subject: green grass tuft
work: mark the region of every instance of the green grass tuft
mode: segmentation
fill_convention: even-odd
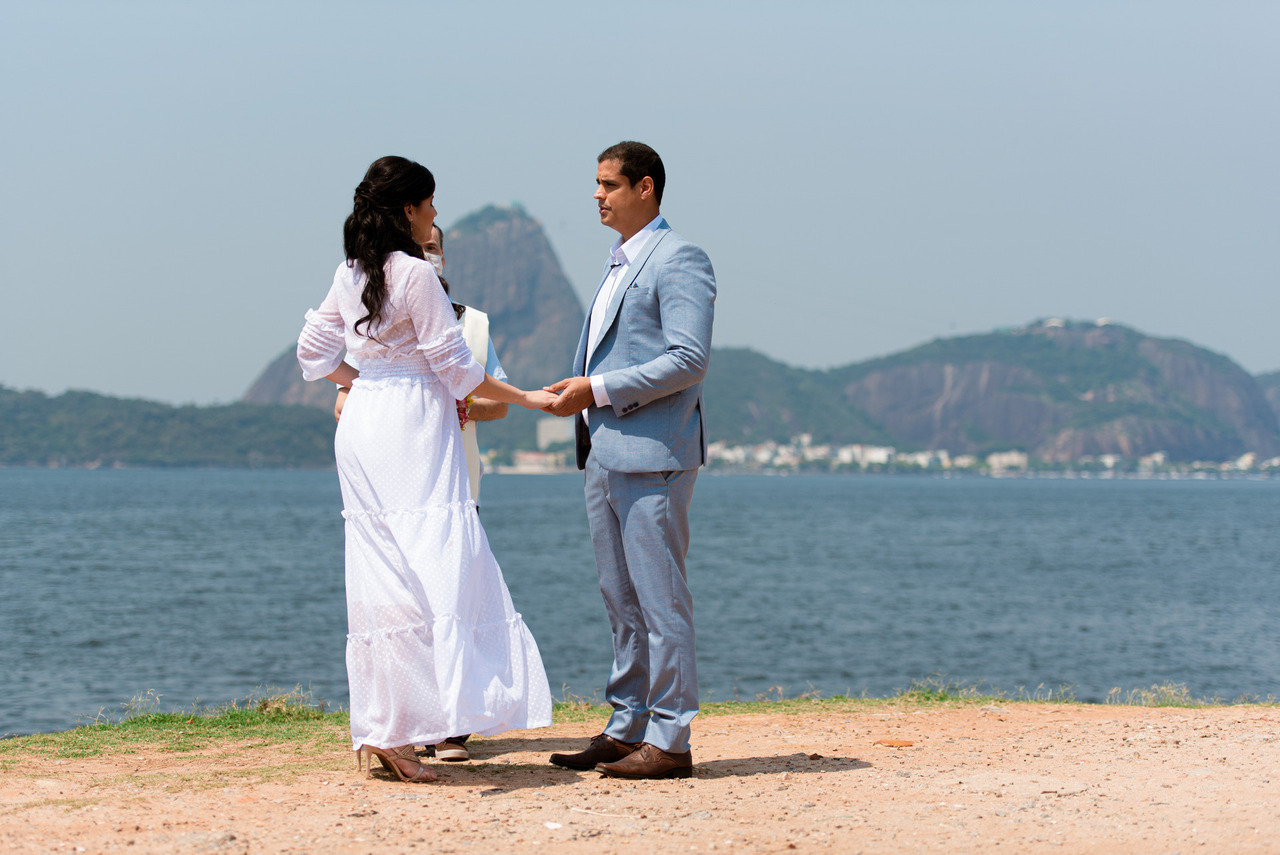
[[[1225,705],[1256,705],[1275,706],[1278,702],[1274,695],[1268,695],[1264,698],[1245,695],[1230,701],[1219,697],[1207,699],[1198,699],[1192,696],[1187,686],[1179,683],[1154,684],[1148,688],[1135,688],[1126,692],[1118,686],[1113,688],[1107,693],[1106,704],[1132,705],[1151,707],[1175,707],[1196,708]]]

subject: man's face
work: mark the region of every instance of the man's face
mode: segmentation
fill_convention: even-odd
[[[442,237],[440,229],[433,223],[430,240],[420,246],[424,253],[437,255],[441,257],[443,267],[443,260],[444,256],[442,248]]]
[[[620,169],[621,163],[616,160],[604,160],[597,165],[597,189],[594,195],[598,205],[601,223],[619,232],[626,241],[655,217],[657,210],[653,198],[652,180],[647,176],[633,186]]]

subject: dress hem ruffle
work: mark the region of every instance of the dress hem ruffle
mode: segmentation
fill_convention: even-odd
[[[384,627],[373,631],[360,633],[348,633],[347,638],[348,642],[353,642],[371,644],[381,639],[388,639],[394,636],[424,632],[429,637],[433,637],[435,625],[444,622],[458,624],[470,634],[478,634],[511,629],[517,626],[524,627],[521,613],[517,613],[503,621],[482,624],[468,623],[458,614],[438,614],[431,623],[423,622],[408,624],[392,627]]]
[[[473,499],[458,502],[448,502],[432,505],[409,508],[387,508],[354,510],[344,509],[341,513],[343,518],[347,520],[380,520],[395,516],[416,515],[428,516],[439,511],[471,511],[477,506]]]

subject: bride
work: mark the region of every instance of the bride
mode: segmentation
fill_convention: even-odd
[[[416,758],[413,744],[433,745],[458,733],[488,734],[551,724],[551,697],[537,646],[513,604],[471,498],[456,405],[472,393],[537,410],[556,398],[544,391],[524,391],[488,376],[467,349],[450,302],[420,248],[433,234],[435,178],[424,166],[397,156],[375,160],[355,191],[353,210],[344,227],[345,260],[320,308],[308,312],[296,351],[306,380],[325,378],[350,389],[334,441],[344,507],[348,620],[346,659],[350,692],[352,742],[358,761],[371,754],[403,781],[433,781],[435,773]],[[360,366],[359,371],[341,359],[344,346]]]

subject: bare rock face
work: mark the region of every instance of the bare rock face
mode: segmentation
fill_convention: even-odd
[[[1138,352],[1156,368],[1176,399],[1211,415],[1241,440],[1243,452],[1251,450],[1270,455],[1280,451],[1280,444],[1277,440],[1277,418],[1262,389],[1255,379],[1228,358],[1209,352],[1185,342],[1147,338],[1138,343]]]
[[[445,233],[446,277],[454,300],[488,313],[493,344],[512,383],[523,388],[538,388],[569,376],[585,313],[539,223],[519,208],[489,207],[463,218]]]
[[[1216,460],[1241,453],[1242,447],[1235,437],[1202,425],[1190,425],[1170,420],[1153,420],[1130,415],[1121,417],[1093,427],[1067,427],[1046,438],[1035,448],[1034,455],[1045,460],[1063,462],[1073,461],[1085,456],[1116,454],[1132,459],[1156,451],[1165,451],[1175,460]]]
[[[869,415],[902,445],[912,447],[970,451],[992,445],[1007,447],[1018,444],[1020,438],[1047,430],[1056,422],[1052,404],[1027,391],[1043,387],[1040,377],[1020,366],[991,361],[976,361],[962,364],[929,362],[873,372],[845,388],[846,401]]]
[[[512,382],[525,388],[538,388],[568,375],[585,314],[539,224],[521,209],[489,207],[466,217],[445,233],[446,278],[450,283],[453,299],[489,314],[491,338],[502,364]],[[326,381],[303,382],[292,345],[264,370],[243,397],[244,402],[276,404],[304,404],[326,409],[333,407],[335,387]]]

